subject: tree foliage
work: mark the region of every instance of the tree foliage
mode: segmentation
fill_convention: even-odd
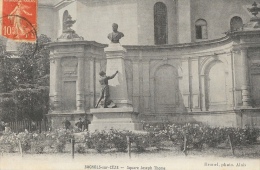
[[[27,43],[23,43],[19,46],[18,51],[19,51],[19,55],[21,58],[19,65],[20,66],[19,71],[19,78],[20,84],[27,84],[25,83],[34,84],[40,83],[38,82],[47,75],[49,75],[49,50],[43,45],[46,43],[50,42],[50,38],[44,35],[41,35],[38,39],[37,43],[35,44]]]
[[[46,43],[50,42],[50,38],[45,35],[40,35],[38,38],[36,43],[27,43],[23,42],[18,45],[18,58],[13,58],[13,56],[7,53],[3,56],[1,64],[2,64],[2,92],[11,94],[7,97],[5,96],[0,104],[2,110],[0,114],[0,118],[7,121],[14,120],[21,120],[25,119],[38,120],[42,119],[44,114],[48,113],[49,76],[49,50],[45,46]]]

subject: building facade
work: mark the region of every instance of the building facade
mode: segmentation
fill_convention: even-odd
[[[230,0],[228,1],[222,0],[215,2],[207,0],[119,0],[102,0],[98,1],[94,0],[57,0],[53,1],[49,0],[45,1],[39,0],[38,15],[38,30],[39,34],[43,33],[55,39],[61,35],[63,27],[63,22],[66,18],[66,10],[77,21],[72,28],[86,40],[99,42],[105,44],[109,42],[106,37],[107,33],[111,31],[110,25],[115,22],[119,24],[119,29],[127,35],[122,40],[122,44],[127,45],[144,45],[169,44],[188,43],[215,39],[223,37],[228,30],[240,28],[242,24],[249,22],[251,15],[247,8],[252,6],[253,0]],[[259,3],[260,1],[255,1]]]
[[[252,2],[241,0],[220,1],[196,0],[114,0],[104,1],[79,0],[75,1],[62,1],[51,4],[39,5],[39,32],[44,33],[52,37],[54,42],[48,45],[51,51],[50,97],[52,106],[49,116],[60,114],[58,118],[69,116],[72,121],[90,111],[94,107],[99,96],[100,89],[98,79],[100,70],[106,70],[106,58],[104,50],[108,43],[107,35],[111,30],[111,25],[114,21],[119,24],[119,28],[125,35],[121,43],[127,50],[125,62],[128,95],[132,101],[135,111],[139,113],[139,119],[148,122],[168,121],[181,123],[186,122],[200,122],[216,126],[228,126],[243,127],[247,125],[254,126],[260,126],[260,47],[260,34],[259,19],[252,16],[247,8],[252,8]],[[60,41],[59,37],[65,28],[64,23],[69,15],[77,21],[72,27],[83,39]],[[47,15],[52,15],[54,19],[49,22],[40,22],[51,18]]]

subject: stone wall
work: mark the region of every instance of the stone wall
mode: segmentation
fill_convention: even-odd
[[[55,24],[58,29],[58,35],[61,35],[62,31],[62,23],[63,13],[67,10],[72,17],[72,19],[77,21],[72,28],[80,35],[85,39],[89,41],[94,41],[102,43],[108,43],[107,34],[112,32],[112,23],[117,23],[119,26],[119,30],[125,33],[126,35],[122,40],[121,44],[138,44],[138,40],[137,5],[136,0],[123,0],[119,1],[91,1],[87,2],[83,1],[76,1],[58,9],[59,17],[59,21]]]
[[[130,88],[136,90],[135,99],[137,93],[139,102],[133,107],[138,108],[141,112],[149,114],[178,113],[205,111],[221,111],[231,109],[233,108],[233,101],[232,82],[232,67],[231,56],[232,44],[226,40],[218,40],[223,42],[222,46],[209,44],[204,44],[204,46],[196,46],[196,48],[192,45],[184,47],[180,46],[174,46],[161,48],[156,46],[152,47],[145,46],[141,47],[126,47],[128,50],[127,56],[128,60],[132,61],[131,65],[126,66],[126,72],[129,72],[135,81],[130,83]]]
[[[226,37],[212,41],[166,46],[124,46],[127,50],[125,60],[126,78],[129,97],[133,104],[134,110],[140,113],[139,118],[146,121],[163,121],[168,120],[178,122],[199,122],[208,123],[212,125],[239,126],[246,125],[242,122],[248,122],[251,111],[254,107],[254,115],[256,115],[260,97],[259,93],[260,89],[259,82],[260,69],[259,58],[260,54],[259,45],[260,39],[256,31],[251,34],[253,35],[243,36]],[[50,96],[53,106],[53,112],[61,113],[82,114],[89,113],[90,109],[94,107],[100,94],[99,77],[99,72],[106,69],[106,60],[104,52],[105,45],[87,41],[70,41],[50,44],[52,61],[51,66]],[[224,118],[225,122],[217,122]],[[241,109],[247,110],[241,114]]]
[[[37,33],[38,35],[43,34],[48,35],[54,41],[57,36],[57,30],[55,26],[55,22],[57,18],[56,13],[52,7],[53,6],[47,5],[39,5],[38,9],[37,22],[38,23],[37,28]]]
[[[232,17],[236,16],[240,17],[243,21],[243,23],[248,23],[251,15],[247,10],[247,8],[251,7],[254,1],[252,0],[228,0],[230,1],[222,0],[215,1],[203,0],[190,0],[192,4],[191,7],[190,11],[191,15],[191,26],[192,24],[191,30],[192,28],[191,42],[195,42],[196,40],[195,29],[195,22],[199,19],[204,19],[207,21],[208,31],[208,39],[214,39],[222,37],[226,31],[230,30],[230,21]],[[183,0],[178,0],[181,1]]]
[[[39,23],[39,32],[49,35],[54,39],[61,35],[62,29],[62,17],[65,10],[68,10],[73,19],[77,20],[76,24],[74,24],[73,28],[79,35],[83,36],[85,40],[103,43],[109,43],[106,38],[108,33],[111,32],[111,24],[115,22],[119,24],[119,30],[125,33],[125,37],[121,42],[122,44],[129,45],[154,45],[154,6],[156,2],[163,2],[167,8],[167,30],[168,44],[187,43],[199,41],[202,40],[196,40],[195,23],[198,19],[205,19],[207,23],[207,32],[208,40],[211,40],[223,37],[225,32],[227,32],[230,28],[230,21],[232,17],[237,16],[243,20],[243,23],[247,23],[250,18],[250,14],[247,9],[252,6],[253,0],[228,0],[230,1],[222,0],[215,1],[203,0],[144,0],[140,1],[136,0],[113,0],[107,1],[79,0],[72,2],[64,2],[54,6],[49,4],[47,5],[39,5],[38,16]]]
[[[167,8],[167,29],[168,35],[167,33],[168,40],[168,44],[174,44],[178,43],[177,36],[178,36],[177,17],[177,5],[175,1],[171,0],[143,0],[141,1],[137,1],[137,8],[138,16],[137,14],[138,28],[138,45],[153,45],[155,44],[154,37],[154,6],[157,2],[161,2],[165,4]]]

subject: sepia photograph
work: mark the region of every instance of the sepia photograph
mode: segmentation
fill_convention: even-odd
[[[260,13],[260,0],[47,0],[0,0],[0,170],[260,170]]]

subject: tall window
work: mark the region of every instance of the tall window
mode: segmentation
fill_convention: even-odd
[[[167,8],[165,4],[161,2],[157,2],[154,6],[154,35],[155,43],[156,45],[163,44],[167,44],[167,25]]]
[[[204,19],[201,19],[197,20],[195,24],[196,34],[196,39],[206,39],[208,38],[207,33],[207,23]]]
[[[62,20],[63,24],[62,31],[64,31],[68,28],[67,27],[65,23],[66,19],[67,21],[68,15],[69,15],[67,10],[65,10],[63,14],[63,19]]]
[[[230,30],[232,31],[236,31],[240,29],[243,25],[243,22],[241,18],[237,16],[233,17],[230,21]]]

